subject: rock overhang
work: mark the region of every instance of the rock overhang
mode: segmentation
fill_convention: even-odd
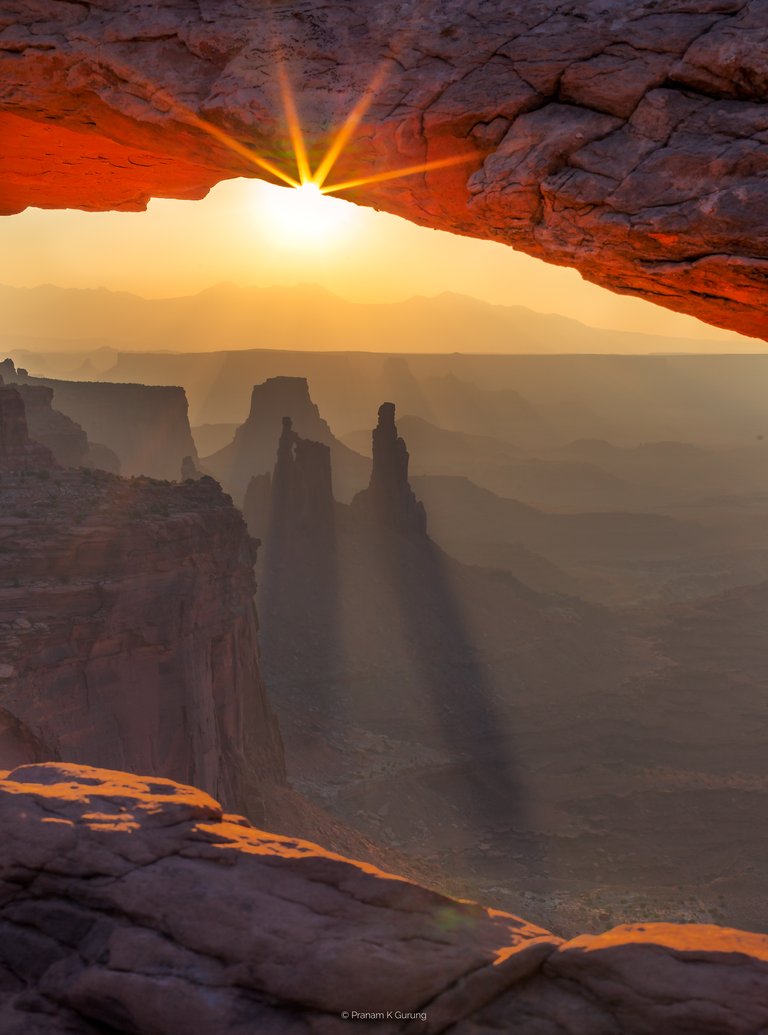
[[[0,133],[4,139],[0,209],[8,214],[29,206],[140,210],[151,197],[201,198],[220,179],[244,175],[272,176],[246,157],[253,151],[296,175],[277,70],[292,84],[313,168],[344,118],[374,84],[369,108],[342,152],[333,177],[342,180],[472,152],[467,163],[355,187],[344,195],[438,229],[500,241],[550,262],[576,267],[588,280],[751,335],[768,337],[765,297],[768,272],[767,47],[761,0],[672,0],[667,4],[548,0],[536,5],[465,3],[355,5],[317,0],[275,3],[256,14],[239,4],[173,0],[160,9],[141,0],[84,4],[6,0],[0,7]]]

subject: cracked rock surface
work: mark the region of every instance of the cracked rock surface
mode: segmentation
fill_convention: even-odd
[[[54,763],[20,767],[0,778],[0,1030],[6,1035],[165,1033],[346,1033],[369,1029],[368,1022],[342,1017],[343,1012],[383,1012],[370,1031],[475,1035],[514,1031],[518,1035],[708,1035],[759,1035],[768,1023],[768,937],[714,927],[653,925],[626,927],[565,942],[511,915],[451,899],[303,841],[268,834],[227,813],[203,792],[162,779]]]
[[[269,174],[249,162],[242,149],[253,149],[295,175],[276,72],[279,61],[297,99],[314,168],[338,125],[375,80],[371,105],[330,176],[336,182],[458,154],[475,154],[465,164],[350,189],[345,196],[436,228],[500,241],[555,263],[577,267],[588,280],[748,334],[768,337],[765,292],[768,269],[768,5],[765,0],[580,0],[513,4],[506,0],[389,0],[367,5],[345,0],[281,0],[258,6],[227,0],[92,0],[0,0],[0,211],[10,214],[27,206],[141,209],[153,195],[200,199],[222,177]],[[221,129],[237,144],[235,149],[222,142]]]

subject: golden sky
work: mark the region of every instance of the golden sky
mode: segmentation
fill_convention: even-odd
[[[296,191],[242,178],[219,183],[202,202],[154,200],[145,213],[46,211],[34,209],[0,220],[0,283],[21,287],[50,283],[65,287],[104,287],[154,297],[191,294],[222,281],[261,286],[316,283],[351,301],[397,301],[416,295],[435,295],[447,291],[466,294],[495,304],[522,305],[543,312],[556,312],[595,326],[657,334],[736,341],[742,337],[638,300],[614,294],[584,281],[576,271],[552,266],[496,243],[465,238],[413,225],[398,217],[357,206],[335,197],[297,197]]]

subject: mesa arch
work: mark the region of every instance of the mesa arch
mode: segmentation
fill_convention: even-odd
[[[151,197],[201,198],[219,179],[242,175],[271,176],[248,161],[242,150],[251,148],[294,171],[275,71],[279,60],[296,92],[311,157],[322,155],[331,135],[382,68],[386,73],[373,93],[371,106],[337,164],[342,179],[476,150],[475,158],[463,165],[355,188],[346,196],[436,228],[498,240],[551,262],[576,267],[588,280],[746,334],[768,338],[765,298],[768,275],[768,45],[764,0],[580,0],[513,4],[506,0],[386,0],[372,5],[342,0],[278,0],[255,7],[232,0],[169,0],[161,6],[142,0],[35,0],[0,0],[0,213],[9,214],[30,206],[141,210]],[[234,150],[205,128],[222,130],[239,144]]]

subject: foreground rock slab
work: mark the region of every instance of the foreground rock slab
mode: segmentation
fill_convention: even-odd
[[[758,1035],[768,1024],[768,937],[713,927],[658,925],[627,927],[566,942],[513,916],[454,900],[302,841],[258,831],[240,817],[228,815],[206,794],[167,780],[49,762],[21,767],[0,778],[0,1031],[5,1035],[126,1033],[240,1035],[251,1033],[450,1032],[460,1035],[513,1031],[522,1035],[709,1035]]]
[[[558,264],[574,266],[592,281],[749,334],[768,337],[764,297],[768,262],[766,157],[768,56],[764,0],[584,0],[580,5],[554,0],[525,4],[482,0],[353,4],[339,0],[293,0],[253,6],[230,0],[64,3],[53,0],[0,0],[0,135],[0,212],[11,213],[28,206],[141,209],[153,195],[199,199],[220,179],[238,175],[271,177],[248,156],[254,152],[296,177],[277,73],[280,64],[296,95],[312,168],[317,170],[335,129],[368,93],[373,100],[328,181],[337,184],[459,155],[467,161],[402,179],[387,179],[350,188],[345,196],[433,227],[500,241]]]

